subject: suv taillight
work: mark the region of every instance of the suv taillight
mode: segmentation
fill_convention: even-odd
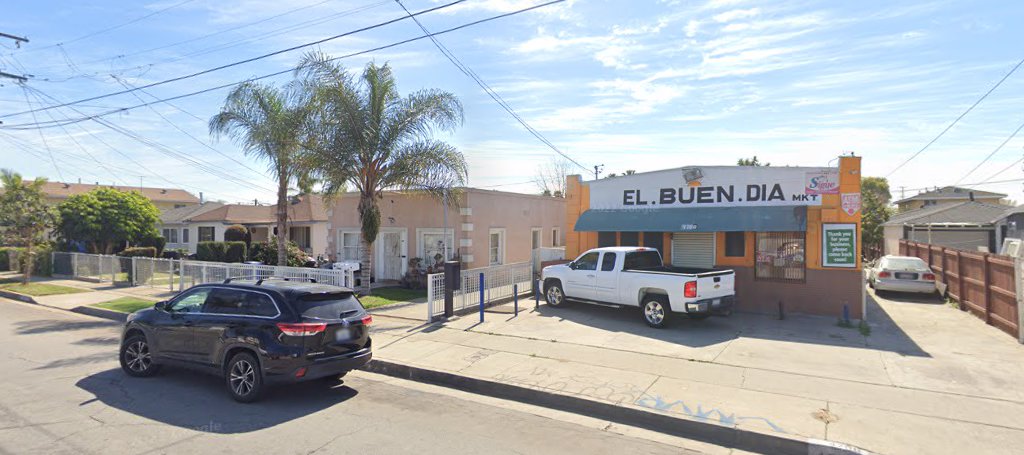
[[[327,324],[325,323],[277,323],[276,325],[285,335],[292,336],[311,336],[325,331]]]
[[[370,326],[373,322],[373,316],[368,314],[361,319],[362,324],[365,326]]]
[[[685,283],[684,288],[684,297],[689,298],[697,298],[697,281],[690,281]]]

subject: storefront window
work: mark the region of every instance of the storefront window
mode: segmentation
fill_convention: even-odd
[[[740,231],[741,232],[725,232],[725,257],[745,257],[745,233]]]
[[[756,266],[755,277],[759,279],[803,281],[805,277],[806,256],[805,251],[805,232],[757,232],[756,237]]]

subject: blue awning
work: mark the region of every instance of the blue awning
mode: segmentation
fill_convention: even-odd
[[[755,207],[674,208],[670,209],[638,209],[588,210],[581,214],[575,225],[575,231],[586,232],[709,232],[740,231],[769,232],[796,231],[806,231],[806,206],[761,206]]]

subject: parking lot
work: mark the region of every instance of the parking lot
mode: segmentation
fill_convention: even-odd
[[[488,311],[482,324],[475,313],[446,323],[442,327],[416,333],[380,334],[379,357],[459,374],[675,414],[754,431],[833,440],[884,453],[928,453],[999,452],[1007,443],[1024,444],[1024,424],[1006,417],[1024,412],[1024,389],[1017,381],[1024,373],[1020,360],[1024,347],[996,329],[936,298],[869,295],[870,334],[837,325],[837,318],[788,315],[783,321],[772,315],[737,313],[730,317],[696,321],[678,317],[671,328],[659,330],[645,326],[637,311],[576,304],[560,309],[525,301],[517,317],[506,307]],[[966,431],[987,435],[983,440],[959,437]]]

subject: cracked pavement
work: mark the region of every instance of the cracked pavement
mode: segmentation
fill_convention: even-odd
[[[247,405],[231,401],[218,378],[178,369],[166,369],[154,378],[129,378],[120,371],[117,361],[118,324],[78,315],[0,299],[0,384],[0,453],[113,453],[122,454],[161,453],[445,453],[693,453],[664,438],[650,437],[641,430],[625,429],[579,416],[560,419],[558,413],[360,372],[351,373],[340,386],[317,382],[274,389],[259,403]]]

